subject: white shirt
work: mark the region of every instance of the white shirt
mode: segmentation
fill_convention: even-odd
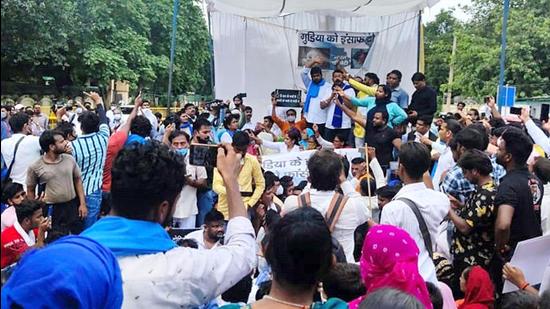
[[[15,229],[18,233],[23,239],[25,241],[26,245],[30,247],[35,245],[36,241],[35,235],[33,230],[31,230],[27,233],[21,226],[18,221],[15,221],[13,225]]]
[[[443,173],[448,171],[455,166],[455,161],[454,161],[451,149],[447,146],[441,154],[437,163],[437,166],[433,176],[432,183],[433,181],[434,190],[440,191],[440,185],[442,178],[441,178]]]
[[[256,249],[254,237],[254,231],[251,223],[246,217],[239,217],[229,220],[225,237],[225,245],[209,250],[199,250],[190,248],[178,247],[162,253],[127,256],[118,258],[123,284],[124,298],[122,308],[186,308],[198,306],[207,303],[231,287],[254,269],[256,262]]]
[[[204,240],[204,229],[200,229],[200,230],[195,231],[188,234],[183,238],[186,239],[191,239],[196,241],[198,245],[198,249],[203,250],[209,250],[206,246]],[[221,245],[219,241],[215,243],[211,249],[213,249]]]
[[[5,210],[1,214],[1,229],[2,233],[6,228],[12,227],[16,221],[17,223],[17,220],[16,211],[14,206],[10,206]]]
[[[198,214],[197,201],[197,188],[189,185],[184,185],[181,192],[180,196],[176,202],[175,206],[176,206],[173,217],[180,219],[187,218],[194,215]],[[207,173],[205,168],[201,166],[190,165],[189,162],[188,156],[186,156],[186,176],[193,180],[198,180],[207,179]]]
[[[291,150],[288,150],[288,149],[287,145],[283,142],[272,142],[264,140],[263,140],[261,144],[267,148],[278,150],[278,153],[280,153],[299,152],[300,150],[299,146],[295,145],[293,146]]]
[[[333,119],[336,106],[335,100],[338,100],[338,96],[331,101],[331,102],[328,108],[327,109],[326,128],[331,129],[335,129],[335,128],[332,124]],[[351,128],[352,121],[351,120],[342,110],[342,123],[341,127],[336,129],[347,129]],[[355,91],[350,87],[344,91],[346,95],[352,98],[356,97],[355,96]]]
[[[232,137],[228,132],[224,132],[221,136],[220,139],[220,143],[226,143],[231,144],[232,142]]]
[[[7,169],[12,161],[16,143],[24,136],[24,138],[19,145],[16,156],[15,162],[12,168],[11,175],[13,182],[21,184],[26,188],[27,168],[41,157],[40,152],[41,150],[39,142],[39,137],[30,135],[26,135],[19,133],[17,133],[8,138],[1,141],[1,152]]]
[[[332,85],[326,79],[324,85],[320,87],[318,96],[315,98],[311,98],[310,101],[309,107],[307,112],[304,112],[304,116],[309,123],[322,124],[326,123],[327,117],[327,109],[321,109],[320,102],[327,99],[331,96],[332,92]],[[310,75],[310,68],[305,68],[302,72],[301,76],[305,86],[308,90],[311,82]]]
[[[354,251],[354,232],[357,227],[365,222],[371,217],[371,213],[367,206],[355,191],[355,195],[345,194],[349,197],[344,207],[338,220],[336,221],[332,235],[337,239],[342,246],[346,256],[347,262],[354,263],[353,249]],[[320,212],[325,216],[335,191],[319,191],[313,188],[309,190],[312,207]],[[298,196],[290,196],[285,200],[282,212],[284,214],[289,212],[298,208]]]
[[[403,201],[397,201],[398,198],[407,198],[415,202],[425,221],[431,237],[432,244],[435,244],[439,226],[450,209],[450,203],[448,198],[445,194],[426,188],[425,183],[415,183],[406,185],[399,191],[392,201],[384,206],[380,222],[382,224],[390,224],[406,230],[415,241],[420,251],[418,263],[420,273],[425,280],[437,284],[436,272],[434,264],[425,247],[423,238],[420,230],[418,221],[412,210]]]
[[[550,183],[544,185],[544,194],[542,199],[541,208],[541,225],[543,233],[543,235],[547,235],[550,234]]]
[[[480,106],[479,111],[478,109],[480,119],[482,118],[482,114],[485,114],[486,119],[490,119],[492,118],[491,109],[487,104],[482,104],[484,105]]]
[[[261,139],[262,139],[263,142],[267,141],[269,142],[273,142],[273,138],[272,134],[265,132],[261,132],[256,136]],[[261,154],[263,155],[267,155],[274,154],[278,153],[278,149],[272,149],[265,146],[264,146],[262,142],[261,149]]]
[[[255,130],[256,126],[256,125],[251,122],[246,122],[248,123],[245,123],[241,129],[243,131],[247,129],[249,129],[253,131]]]

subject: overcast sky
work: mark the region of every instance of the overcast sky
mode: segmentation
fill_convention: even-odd
[[[462,5],[469,5],[471,2],[471,0],[441,0],[431,8],[426,8],[423,13],[422,19],[424,24],[431,21],[435,20],[436,15],[442,10],[447,9],[455,8],[454,16],[461,20],[467,20],[468,17],[466,13],[457,6]]]

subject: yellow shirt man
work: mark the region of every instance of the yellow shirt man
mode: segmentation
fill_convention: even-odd
[[[256,157],[249,154],[246,154],[241,163],[241,169],[238,177],[238,181],[243,201],[246,207],[250,207],[254,206],[261,196],[265,188],[265,181],[262,173],[261,166]],[[213,189],[218,195],[218,204],[217,208],[224,216],[227,220],[229,218],[226,191],[223,180],[217,169],[214,169],[213,185]]]
[[[352,78],[349,78],[349,83],[355,90],[359,91],[357,97],[360,99],[366,96],[374,96],[378,87],[378,85],[370,86],[368,86],[359,82]],[[363,127],[356,123],[354,126],[354,128],[353,132],[355,137],[360,138],[364,138],[365,134],[365,131]],[[359,109],[362,107],[358,107],[358,111],[359,113]],[[362,115],[366,117],[366,114]],[[367,121],[371,121],[370,119]]]

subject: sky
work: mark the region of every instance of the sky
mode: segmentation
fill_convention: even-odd
[[[471,4],[471,0],[440,0],[437,4],[430,8],[426,8],[423,13],[422,20],[424,24],[434,20],[436,16],[441,10],[455,8],[454,16],[460,20],[464,21],[468,19],[468,15],[462,10],[457,6],[462,5],[467,5]]]

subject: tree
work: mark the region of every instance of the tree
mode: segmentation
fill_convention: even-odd
[[[474,0],[472,6],[467,9],[472,19],[458,26],[448,12],[441,12],[434,22],[428,24],[426,28],[426,72],[428,77],[434,76],[431,81],[434,86],[446,90],[447,79],[443,73],[448,72],[449,64],[441,59],[450,59],[450,45],[448,32],[434,30],[441,29],[449,29],[445,25],[454,25],[453,32],[457,37],[457,48],[454,69],[455,78],[452,87],[453,93],[465,96],[480,98],[489,94],[495,95],[498,82],[500,49],[502,22],[502,1],[494,0]],[[505,83],[518,86],[518,96],[523,97],[545,95],[550,94],[550,30],[550,18],[547,13],[550,9],[550,2],[543,0],[519,0],[512,2],[508,23],[507,54]]]
[[[172,0],[146,1],[142,0],[124,1],[109,0],[105,1],[70,0],[45,1],[27,0],[7,0],[2,2],[2,79],[18,80],[33,83],[40,80],[45,71],[50,71],[50,75],[62,75],[72,83],[81,85],[96,80],[105,85],[112,79],[129,81],[133,87],[141,86],[157,88],[158,92],[164,92],[167,86],[172,10]],[[173,86],[175,93],[200,89],[209,77],[203,70],[209,60],[210,54],[208,48],[209,37],[205,21],[196,0],[183,0],[180,5],[178,20],[176,55]]]

